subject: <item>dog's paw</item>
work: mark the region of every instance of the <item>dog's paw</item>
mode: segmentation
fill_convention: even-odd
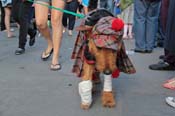
[[[80,105],[81,109],[86,110],[88,110],[90,107],[90,105],[86,104],[82,104]]]
[[[107,92],[103,91],[102,96],[102,105],[105,107],[109,107],[110,108],[115,107],[116,103],[115,102],[114,96],[112,92]]]

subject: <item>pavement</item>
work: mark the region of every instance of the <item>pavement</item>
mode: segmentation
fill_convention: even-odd
[[[68,36],[68,34],[64,32],[62,43],[60,57],[60,62],[62,65],[62,70],[58,71],[52,71],[49,69],[51,62],[51,58],[47,61],[42,61],[40,57],[47,44],[43,37],[37,37],[35,45],[32,47],[29,46],[27,41],[25,54],[19,55],[15,55],[15,51],[18,44],[18,29],[15,29],[15,34],[17,37],[8,39],[5,32],[0,32],[0,116],[174,116],[175,112],[175,109],[169,106],[165,102],[165,97],[170,96],[175,96],[175,91],[166,89],[161,86],[168,79],[175,76],[175,71],[153,71],[148,69],[148,65],[159,62],[158,56],[164,53],[162,48],[155,48],[152,54],[143,54],[135,53],[129,50],[134,49],[134,40],[125,40],[125,45],[132,61],[137,71],[135,74],[129,75],[121,73],[119,78],[113,80],[113,88],[116,95],[115,97],[117,104],[115,108],[105,108],[101,106],[100,89],[94,97],[94,102],[90,110],[85,111],[80,108],[80,97],[78,94],[78,84],[81,80],[75,76],[75,74],[71,73],[73,62],[70,57],[74,44],[76,37],[77,32],[73,30],[73,36]]]

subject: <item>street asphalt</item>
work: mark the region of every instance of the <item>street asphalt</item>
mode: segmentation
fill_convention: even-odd
[[[152,54],[143,54],[135,53],[129,50],[134,49],[134,40],[125,40],[125,45],[132,61],[137,71],[135,74],[130,75],[121,73],[119,78],[113,80],[113,88],[116,95],[115,97],[117,104],[115,108],[106,108],[102,107],[101,103],[100,92],[100,88],[94,97],[94,101],[92,106],[89,110],[85,111],[80,108],[80,97],[78,94],[78,83],[80,82],[80,78],[77,78],[76,75],[71,72],[73,61],[70,57],[72,52],[77,32],[73,30],[73,36],[68,36],[67,31],[63,36],[60,57],[60,62],[62,65],[62,70],[58,71],[50,71],[51,58],[47,61],[42,61],[40,57],[42,53],[46,47],[46,41],[41,37],[36,37],[36,42],[34,46],[30,47],[27,41],[25,54],[19,55],[15,55],[15,51],[18,45],[18,29],[15,28],[15,38],[6,38],[6,32],[0,32],[0,116],[175,116],[175,109],[169,106],[165,102],[165,97],[170,96],[175,96],[175,91],[166,89],[161,86],[166,80],[171,78],[175,75],[175,71],[153,71],[148,69],[148,66],[159,61],[158,57],[163,54],[163,48],[155,48]]]

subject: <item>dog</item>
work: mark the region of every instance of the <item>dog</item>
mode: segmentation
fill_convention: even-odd
[[[116,105],[113,89],[112,91],[112,77],[116,78],[118,77],[120,72],[124,72],[130,74],[135,73],[136,71],[125,51],[125,49],[124,44],[122,40],[123,28],[124,24],[122,20],[113,16],[111,13],[104,9],[95,9],[86,16],[85,21],[76,29],[79,31],[72,54],[72,59],[75,59],[75,62],[73,66],[72,72],[76,73],[77,75],[78,76],[82,78],[82,80],[79,84],[79,93],[81,98],[81,102],[80,107],[85,110],[89,109],[92,104],[93,99],[92,98],[93,82],[99,82],[99,73],[103,73],[104,77],[104,81],[102,95],[102,105],[105,107],[115,107]]]

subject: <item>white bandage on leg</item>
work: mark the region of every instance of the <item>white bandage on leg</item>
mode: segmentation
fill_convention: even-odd
[[[104,73],[104,84],[103,91],[109,92],[112,91],[112,79],[111,75],[105,75]]]
[[[87,105],[91,105],[92,101],[92,83],[89,79],[88,81],[83,81],[79,83],[79,93],[81,97],[81,100],[82,104]]]

